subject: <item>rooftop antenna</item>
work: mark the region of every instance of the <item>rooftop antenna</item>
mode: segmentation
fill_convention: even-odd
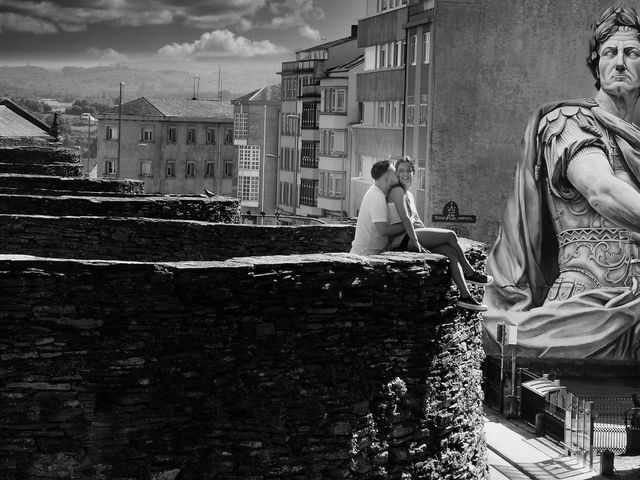
[[[221,89],[222,85],[221,76],[221,68],[219,65],[218,91],[218,99],[219,101],[222,100],[222,93]]]
[[[199,83],[200,77],[196,75],[196,76],[193,77],[194,81],[193,90],[193,96],[192,100],[196,100],[198,99],[199,89]]]

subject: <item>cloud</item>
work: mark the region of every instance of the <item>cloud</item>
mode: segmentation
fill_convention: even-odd
[[[228,57],[241,57],[245,58],[252,57],[270,55],[277,55],[288,52],[288,49],[274,44],[268,40],[254,41],[242,36],[237,36],[229,30],[215,30],[204,34],[198,39],[191,43],[174,43],[166,45],[158,50],[158,54],[164,57],[185,58],[185,57],[194,59],[201,58]]]
[[[319,31],[310,27],[309,25],[304,25],[298,29],[299,34],[303,37],[308,38],[312,40],[317,41],[321,40],[321,35]]]
[[[58,33],[59,29],[52,23],[47,21],[19,14],[11,13],[0,13],[0,33],[15,32],[39,34],[47,34]]]
[[[112,62],[119,62],[129,60],[128,56],[113,49],[112,48],[102,49],[95,47],[91,47],[87,50],[87,54],[95,60],[98,60]]]
[[[48,0],[36,1],[14,0],[0,0],[0,14],[5,16],[14,15],[20,20],[17,26],[24,25],[22,31],[15,27],[10,30],[38,33],[55,33],[59,31],[85,31],[90,25],[99,23],[120,26],[145,26],[181,24],[204,29],[227,28],[231,25],[242,24],[246,29],[247,21],[251,21],[259,10],[266,7],[266,0],[183,0],[177,6],[175,0]],[[10,27],[0,32],[9,31]]]

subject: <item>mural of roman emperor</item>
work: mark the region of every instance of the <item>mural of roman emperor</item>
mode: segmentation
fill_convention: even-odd
[[[605,10],[593,27],[587,64],[595,78],[597,93],[594,98],[556,102],[544,105],[535,112],[527,127],[522,158],[517,166],[515,186],[507,202],[500,233],[487,261],[487,270],[495,279],[495,284],[486,288],[485,301],[490,310],[484,315],[487,351],[491,353],[496,347],[496,323],[518,324],[519,353],[524,356],[640,360],[640,129],[631,122],[640,92],[640,19],[633,8],[618,7]]]

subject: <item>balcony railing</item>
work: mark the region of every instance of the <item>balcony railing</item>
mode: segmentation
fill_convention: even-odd
[[[301,163],[301,167],[310,168],[317,168],[318,166],[318,157],[302,156]]]
[[[313,59],[315,60],[294,61],[284,62],[282,64],[282,73],[299,71],[304,70],[314,70],[316,63],[322,60]]]

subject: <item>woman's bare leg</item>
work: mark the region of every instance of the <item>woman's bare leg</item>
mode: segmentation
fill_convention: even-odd
[[[442,245],[448,245],[455,250],[458,262],[462,269],[464,275],[471,275],[475,270],[469,263],[458,241],[458,237],[452,230],[435,228],[421,228],[415,230],[421,245],[425,248],[429,250],[435,251],[435,247]]]
[[[456,251],[454,248],[447,244],[436,246],[429,249],[435,253],[437,253],[446,256],[449,260],[452,279],[455,284],[458,288],[461,297],[472,297],[464,277],[464,273]]]
[[[428,247],[423,242],[422,234],[425,230],[420,229],[416,231],[419,240],[421,245],[433,252],[446,256],[449,260],[452,279],[455,285],[458,287],[461,297],[472,297],[465,280],[463,268],[459,259],[459,254],[455,248],[446,243],[442,243],[434,246],[433,245]],[[409,243],[408,248],[413,251],[417,250],[414,242],[410,240]],[[472,272],[474,270],[470,267]]]

